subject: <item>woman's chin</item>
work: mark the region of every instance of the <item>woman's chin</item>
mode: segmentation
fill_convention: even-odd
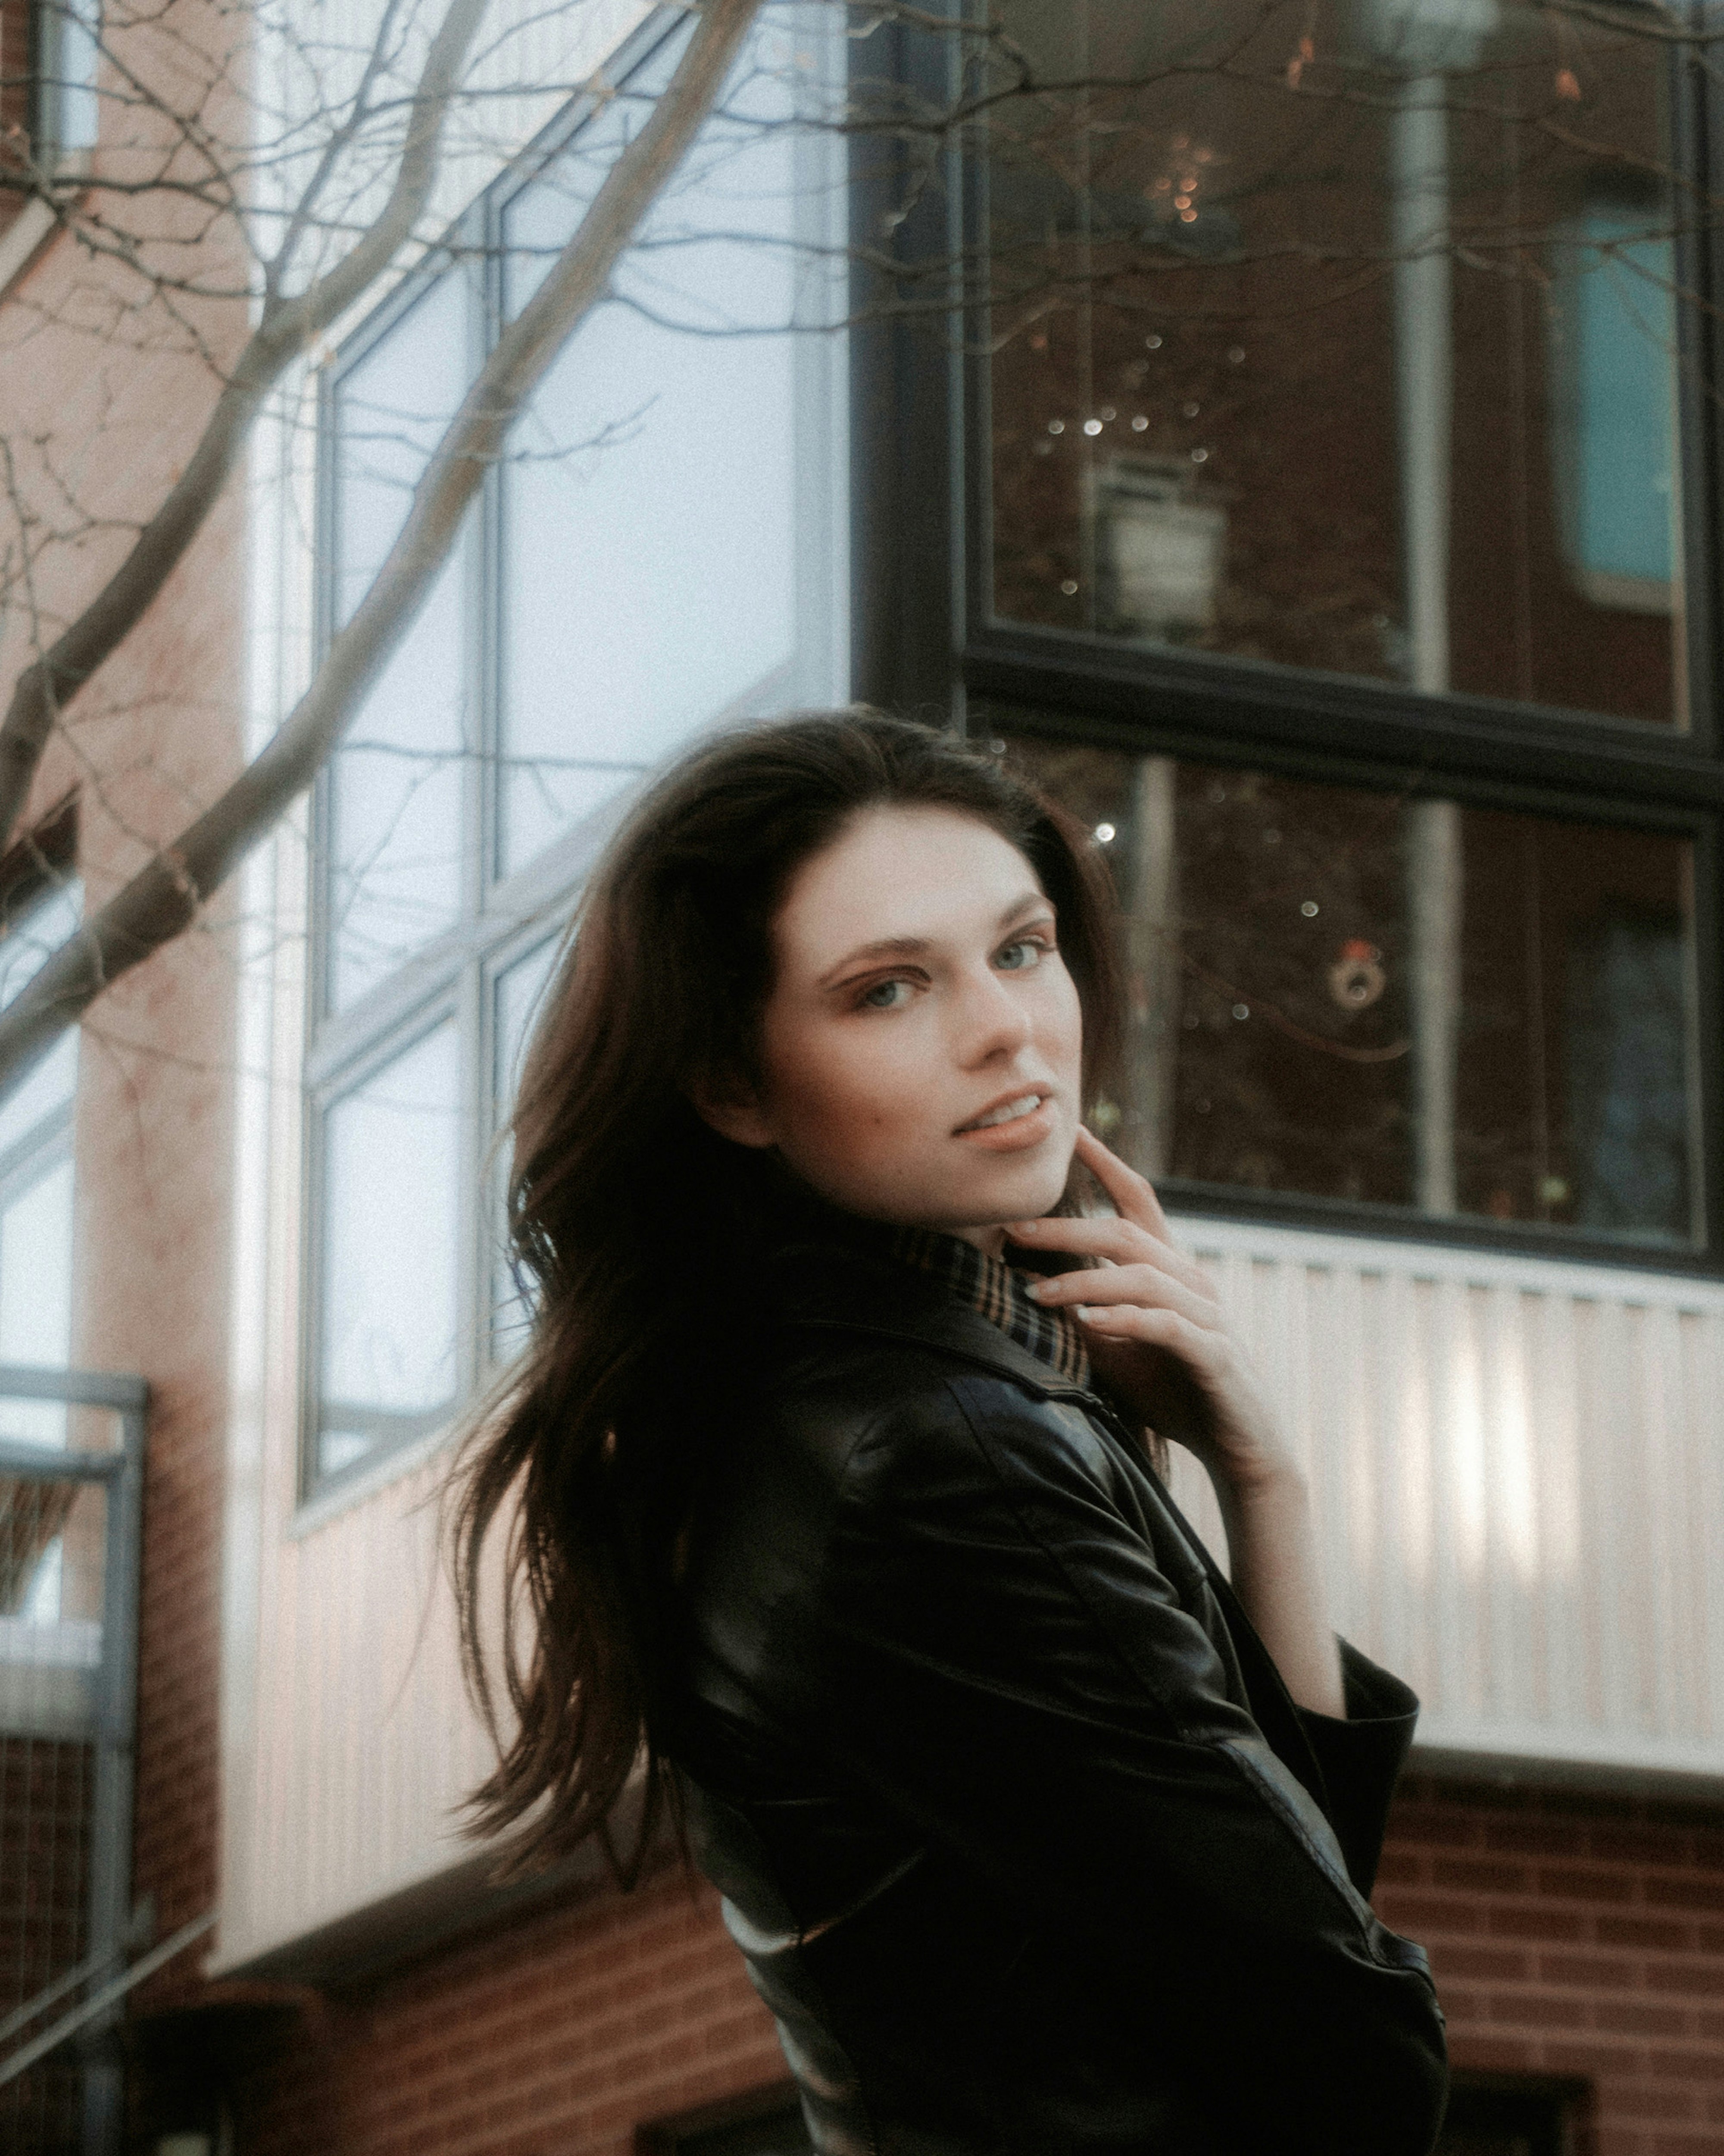
[[[1075,1135],[1060,1130],[1032,1149],[1005,1152],[966,1147],[962,1158],[896,1155],[875,1176],[858,1165],[848,1174],[834,1173],[829,1159],[789,1163],[795,1172],[827,1202],[864,1219],[947,1230],[995,1226],[1049,1214],[1061,1203],[1070,1173]]]
[[[974,1222],[1002,1224],[1018,1219],[1039,1218],[1053,1211],[1064,1196],[1070,1171],[1071,1147],[1046,1149],[1057,1157],[1029,1161],[998,1157],[993,1173],[977,1178],[970,1217]]]

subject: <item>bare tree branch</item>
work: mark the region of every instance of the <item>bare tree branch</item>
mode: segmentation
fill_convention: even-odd
[[[1709,26],[1705,18],[1689,20],[1675,8],[1666,6],[1610,5],[1608,0],[1542,0],[1543,13],[1595,24],[1631,38],[1699,48],[1724,38],[1724,30]]]
[[[0,1016],[0,1099],[4,1099],[105,988],[182,932],[215,890],[312,781],[418,613],[490,465],[503,451],[511,426],[579,322],[603,294],[618,259],[706,119],[762,0],[707,0],[693,37],[648,120],[612,167],[582,222],[538,290],[501,335],[421,475],[402,531],[355,613],[335,639],[309,688],[267,746],[218,799],[91,916]]]
[[[375,223],[331,270],[291,298],[271,290],[259,323],[228,377],[195,450],[176,482],[97,596],[18,676],[0,726],[0,844],[9,836],[21,813],[57,716],[140,621],[194,540],[219,496],[264,402],[297,352],[354,304],[398,257],[425,209],[437,178],[447,114],[488,0],[452,0],[428,49],[414,96],[391,193]],[[291,224],[284,246],[297,246],[300,228]]]

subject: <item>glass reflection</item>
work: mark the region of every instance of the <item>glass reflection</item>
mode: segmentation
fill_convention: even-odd
[[[1688,841],[1665,834],[1483,810],[1229,769],[1019,741],[1013,752],[1106,844],[1126,913],[1131,995],[1124,1091],[1110,1111],[1125,1149],[1147,1173],[1206,1184],[1374,1202],[1680,1246],[1697,1235],[1691,855]]]
[[[559,937],[552,936],[500,975],[495,986],[495,1098],[499,1126],[505,1126],[512,1111],[526,1046],[561,947]],[[497,1229],[492,1274],[492,1354],[502,1360],[521,1345],[531,1312],[507,1261],[505,1233],[500,1219]],[[499,1158],[499,1198],[506,1182],[511,1156],[506,1151]]]
[[[997,614],[1019,622],[1669,724],[1686,722],[1674,453],[1675,207],[1667,186],[1663,54],[1656,39],[1518,5],[1455,9],[1422,0],[1183,0],[1150,10],[1118,0],[1008,0],[1002,19],[1052,88],[1000,104],[991,131],[993,592]]]
[[[793,53],[771,25],[728,90],[678,180],[655,205],[613,281],[613,295],[582,325],[535,399],[504,469],[502,867],[516,868],[702,725],[757,696],[795,654],[796,535],[794,353],[789,335],[809,273],[797,262],[797,130],[780,124],[793,114]],[[505,218],[509,310],[518,311],[577,221],[637,119],[628,97],[615,100],[583,128],[559,165],[513,203]],[[675,60],[672,50],[633,79],[655,89]]]
[[[0,1108],[0,1161],[6,1173],[0,1190],[0,1363],[63,1368],[70,1361],[73,1291],[74,1182],[69,1128],[77,1087],[80,1034],[75,1026],[66,1032]],[[83,910],[82,881],[69,877],[40,894],[22,911],[0,942],[0,1007],[13,1001],[46,962],[79,928]],[[38,1445],[63,1446],[68,1442],[70,1414],[64,1404],[12,1399],[3,1404],[5,1434]]]
[[[69,1360],[72,1298],[73,1163],[63,1157],[8,1198],[0,1214],[0,1363],[64,1368]],[[28,1435],[33,1442],[64,1442],[65,1409],[54,1403],[8,1403],[8,1434]],[[30,1408],[46,1409],[46,1413],[28,1414]]]
[[[46,961],[76,931],[82,918],[82,884],[74,877],[56,886],[32,905],[0,940],[0,1008],[13,1001]],[[76,1090],[79,1034],[75,1026],[62,1034],[45,1057],[0,1106],[0,1158],[39,1134],[38,1127],[69,1108]]]
[[[449,1019],[330,1106],[324,1121],[323,1198],[325,1234],[320,1314],[321,1399],[317,1471],[336,1472],[382,1444],[434,1428],[455,1397],[460,1137],[459,1034]]]
[[[342,1009],[457,919],[461,901],[464,756],[469,746],[464,620],[464,547],[458,546],[332,761],[329,792],[329,993],[333,1008]],[[335,504],[336,615],[345,622],[394,543],[430,450],[465,391],[467,368],[466,291],[463,280],[453,274],[442,278],[338,383]]]

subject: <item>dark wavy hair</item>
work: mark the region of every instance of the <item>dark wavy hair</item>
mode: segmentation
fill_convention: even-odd
[[[690,1092],[755,1073],[759,1019],[772,981],[772,926],[792,876],[861,812],[885,806],[952,810],[983,821],[1023,852],[1056,909],[1063,953],[1084,1011],[1086,1104],[1108,1075],[1120,1015],[1111,890],[1090,834],[1000,762],[925,726],[858,709],[756,725],[702,744],[660,777],[628,819],[588,885],[531,1043],[515,1111],[509,1213],[511,1252],[536,1315],[526,1348],[476,1419],[450,1486],[449,1542],[467,1681],[498,1748],[498,1766],[468,1801],[470,1831],[507,1835],[505,1869],[531,1869],[597,1835],[618,1879],[632,1881],[673,1790],[664,1762],[662,1712],[681,1541],[695,1516],[714,1440],[747,1380],[751,1317],[741,1293],[763,1243],[770,1162],[716,1135],[690,1106]],[[612,1817],[638,1763],[645,1772],[631,1850],[621,1851]],[[482,1558],[500,1529],[501,1577]],[[499,1654],[486,1647],[487,1619],[500,1614]]]

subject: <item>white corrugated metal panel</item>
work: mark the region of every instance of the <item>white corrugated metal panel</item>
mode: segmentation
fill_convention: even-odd
[[[1208,1263],[1312,1472],[1332,1609],[1339,1628],[1412,1682],[1424,1702],[1420,1742],[1435,1753],[1724,1779],[1724,1548],[1714,1526],[1724,1515],[1724,1287],[1687,1278],[1205,1221],[1177,1223],[1182,1239]],[[1188,1459],[1175,1478],[1218,1549],[1223,1547],[1216,1509]]]
[[[476,1720],[462,1696],[450,1599],[442,1585],[435,1546],[439,1460],[430,1460],[306,1532],[280,1538],[264,1562],[249,1757],[230,1760],[227,1802],[247,1815],[227,1820],[219,1967],[240,1965],[447,1871],[473,1852],[459,1834],[458,1808],[490,1763]]]

